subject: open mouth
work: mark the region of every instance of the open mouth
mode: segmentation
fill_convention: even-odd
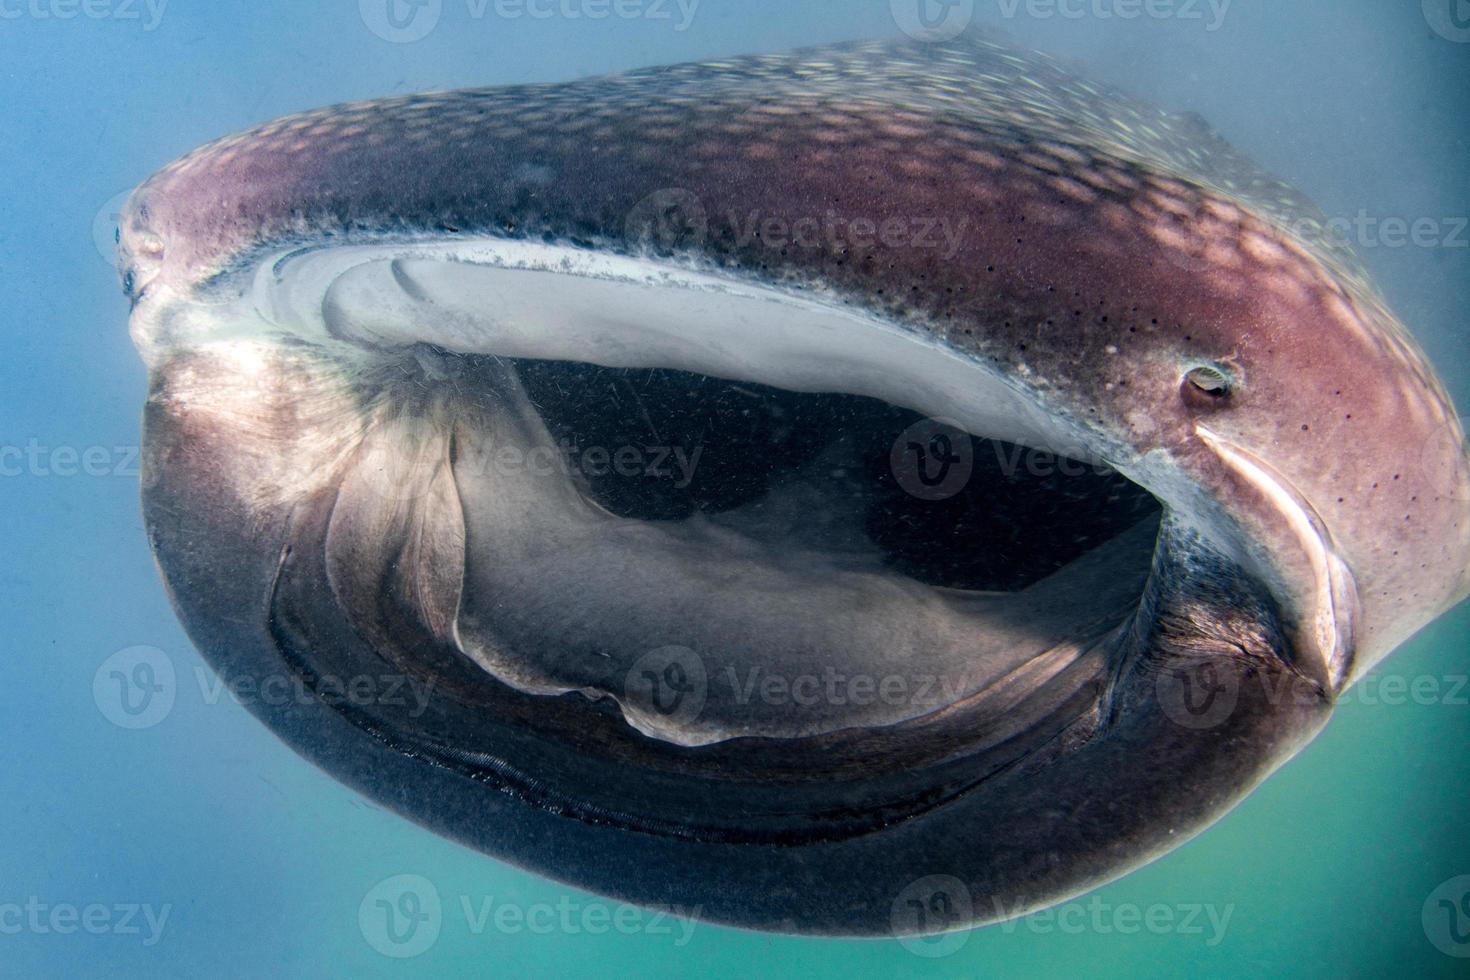
[[[459,385],[493,400],[491,408],[454,422],[450,466],[465,528],[464,573],[454,636],[464,653],[489,674],[526,694],[610,697],[641,733],[686,747],[745,737],[794,739],[913,722],[974,696],[1001,678],[1127,617],[1149,569],[1160,508],[1151,495],[1099,464],[1031,455],[1027,448],[969,435],[864,395],[795,393],[679,371],[598,367],[577,362],[508,361],[476,355],[455,365]],[[647,663],[651,651],[670,651],[676,662]]]
[[[696,906],[713,921],[781,932],[863,936],[931,933],[1023,914],[1075,896],[1165,853],[1218,819],[1322,729],[1337,693],[1465,590],[1464,467],[1449,399],[1350,255],[1311,234],[1322,215],[1191,115],[1168,114],[1069,75],[1059,64],[979,39],[851,46],[643,71],[604,80],[409,96],[304,113],[199,149],[138,189],[120,222],[119,255],[133,338],[149,369],[142,493],[149,539],[181,621],[220,677],[287,745],[369,799],[481,852],[627,902]],[[1425,476],[1409,457],[1447,418],[1454,448]]]
[[[581,362],[510,361],[531,409],[537,412],[559,451],[539,464],[567,472],[584,498],[615,517],[639,521],[714,525],[774,554],[783,550],[807,554],[809,564],[902,576],[915,583],[961,593],[1020,593],[1159,512],[1155,498],[1110,468],[987,438],[874,398],[838,393],[801,393],[676,370],[605,368]],[[521,453],[509,453],[503,459],[538,464]]]
[[[630,826],[717,838],[856,833],[928,806],[1095,724],[1116,646],[1148,587],[1163,509],[1153,495],[1104,463],[1068,430],[979,365],[845,311],[635,263],[582,276],[556,275],[581,254],[456,257],[341,255],[304,252],[273,262],[246,297],[271,333],[289,325],[299,339],[278,345],[284,387],[324,385],[288,378],[302,358],[338,357],[356,366],[332,373],[334,386],[350,383],[365,433],[296,511],[293,545],[282,558],[271,614],[278,645],[304,677],[356,675],[376,666],[432,681],[437,695],[428,711],[411,718],[376,705],[342,707],[363,726],[410,751],[507,781],[542,803]],[[628,769],[643,781],[630,801]]]

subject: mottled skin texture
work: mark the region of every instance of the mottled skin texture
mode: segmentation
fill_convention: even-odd
[[[543,240],[658,257],[871,310],[1019,379],[1057,414],[1078,421],[1108,460],[1126,473],[1165,470],[1209,509],[1259,552],[1250,576],[1202,549],[1193,566],[1162,551],[1151,599],[1095,687],[1106,694],[1052,763],[1003,769],[947,802],[880,828],[779,828],[756,844],[638,831],[569,810],[523,785],[427,756],[317,706],[258,707],[284,738],[339,777],[454,838],[586,886],[646,903],[701,904],[707,917],[763,928],[860,935],[897,930],[890,905],[908,883],[927,874],[956,875],[973,894],[975,922],[1072,894],[1157,854],[1213,819],[1318,730],[1337,691],[1470,589],[1470,471],[1461,455],[1423,459],[1437,433],[1460,434],[1445,392],[1347,252],[1314,233],[1314,210],[1285,186],[1256,172],[1195,119],[1169,116],[1078,80],[1045,59],[965,39],[948,44],[884,43],[648,71],[563,85],[466,91],[336,107],[282,120],[196,151],[142,186],[124,217],[120,256],[140,346],[154,371],[147,498],[150,531],[190,632],[223,673],[268,673],[302,636],[348,661],[375,656],[309,589],[292,602],[312,629],[273,642],[264,620],[287,542],[315,505],[260,507],[245,515],[221,502],[252,500],[238,455],[271,455],[274,445],[179,392],[185,364],[191,391],[228,385],[228,366],[170,348],[170,307],[228,295],[254,256],[288,247],[481,236]],[[1315,614],[1310,565],[1274,503],[1199,436],[1199,425],[1269,467],[1314,511],[1357,586],[1346,648],[1317,650],[1302,623]],[[770,217],[790,224],[834,215],[883,223],[941,221],[963,230],[956,252],[906,243],[775,245],[742,233]],[[1243,693],[1231,717],[1206,731],[1173,725],[1156,706],[1154,678],[1213,654]],[[287,384],[260,399],[256,419],[282,440],[311,423]],[[1238,381],[1228,400],[1192,397],[1180,377],[1202,363],[1225,366]],[[1191,632],[1196,604],[1218,625],[1207,643]],[[1259,677],[1279,678],[1300,697],[1264,697]]]
[[[1092,422],[1126,453],[1165,447],[1207,485],[1228,479],[1193,435],[1194,414],[1175,410],[1180,363],[1216,360],[1238,365],[1246,384],[1211,426],[1263,452],[1322,515],[1359,580],[1363,610],[1357,658],[1371,664],[1468,587],[1470,471],[1461,459],[1427,478],[1417,451],[1454,420],[1453,408],[1416,348],[1365,285],[1351,258],[1311,238],[1316,213],[1280,183],[1255,173],[1192,120],[1181,121],[984,42],[927,45],[913,41],[646,71],[570,84],[465,91],[335,107],[286,119],[200,149],[143,185],[124,220],[123,262],[137,292],[163,286],[189,293],[266,243],[489,232],[626,247],[629,221],[649,195],[674,189],[694,196],[710,224],[694,254],[723,268],[840,295],[847,302],[880,309],[1031,378],[1062,409]],[[874,220],[964,220],[963,249],[948,260],[935,248],[774,248],[741,241],[730,220],[824,218],[829,212]]]

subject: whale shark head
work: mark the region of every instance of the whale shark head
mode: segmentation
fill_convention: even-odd
[[[1423,356],[1311,203],[1234,152],[1197,117],[1166,114],[1078,78],[1045,57],[969,37],[945,43],[882,42],[641,71],[575,83],[461,91],[345,105],[287,118],[194,151],[135,191],[121,223],[119,258],[134,338],[150,370],[143,497],[151,541],[182,621],[225,679],[299,685],[312,696],[251,703],[288,743],[338,778],[431,828],[486,852],[603,893],[758,929],[853,935],[938,931],[1023,914],[1109,880],[1177,845],[1221,815],[1321,729],[1343,689],[1470,590],[1470,472],[1453,407]],[[944,917],[904,900],[942,880]]]

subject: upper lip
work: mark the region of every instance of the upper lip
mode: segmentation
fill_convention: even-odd
[[[1311,581],[1293,580],[1286,573],[1287,555],[1274,555],[1280,565],[1276,570],[1285,580],[1287,603],[1295,606],[1299,621],[1295,646],[1302,666],[1333,691],[1343,689],[1351,673],[1354,645],[1356,585],[1351,570],[1338,554],[1329,528],[1309,499],[1282,473],[1258,455],[1203,425],[1197,424],[1195,433],[1230,470],[1264,495],[1289,530],[1291,537],[1300,547]]]
[[[119,265],[124,293],[136,304],[143,296],[147,288],[161,273],[164,247],[161,239],[151,233],[133,234],[124,233],[119,246]]]

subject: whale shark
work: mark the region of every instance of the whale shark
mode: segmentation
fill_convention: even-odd
[[[1470,466],[1452,400],[1355,255],[1306,196],[1261,170],[1194,114],[1166,112],[991,37],[853,43],[542,84],[409,95],[303,112],[212,143],[167,166],[132,193],[119,224],[118,263],[134,341],[149,370],[142,493],[148,537],[179,619],[221,679],[261,693],[247,704],[293,750],[370,799],[466,847],[592,892],[748,929],[816,935],[921,936],[1024,915],[1100,886],[1176,848],[1220,818],[1323,729],[1345,689],[1470,592]]]

